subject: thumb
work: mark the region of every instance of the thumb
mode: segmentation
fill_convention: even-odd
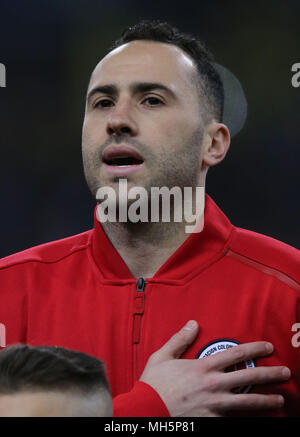
[[[155,354],[155,361],[156,363],[167,360],[179,358],[184,352],[192,343],[195,339],[198,333],[199,329],[198,323],[194,320],[190,320],[184,327],[170,338]]]

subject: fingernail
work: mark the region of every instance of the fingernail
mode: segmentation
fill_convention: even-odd
[[[290,369],[286,367],[284,369],[283,367],[282,374],[284,378],[289,378],[291,375]]]
[[[185,325],[184,329],[187,330],[194,330],[198,325],[196,321],[192,320],[191,320]]]
[[[265,347],[267,352],[270,353],[273,351],[273,345],[270,343],[266,343],[266,346]]]
[[[282,396],[278,396],[278,397],[277,401],[279,406],[282,406],[284,403],[284,397]]]

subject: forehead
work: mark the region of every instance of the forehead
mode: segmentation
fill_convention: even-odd
[[[100,391],[92,395],[87,396],[74,392],[52,391],[47,391],[21,392],[10,394],[0,394],[0,417],[13,416],[13,417],[22,416],[27,416],[31,417],[40,416],[63,416],[88,414],[99,415],[110,414],[111,404],[111,399],[110,394],[106,391]]]
[[[183,88],[190,87],[191,81],[191,75],[195,74],[196,68],[194,61],[191,57],[178,47],[170,44],[148,41],[133,41],[123,45],[112,51],[99,62],[92,74],[89,88],[99,83],[103,84],[106,82],[124,84],[141,80],[144,82],[159,82],[173,88]]]

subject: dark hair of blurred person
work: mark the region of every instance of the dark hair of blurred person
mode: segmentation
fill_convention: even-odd
[[[36,417],[40,416],[45,417],[73,416],[77,417],[102,416],[112,416],[112,401],[104,363],[100,360],[84,353],[60,347],[42,346],[32,347],[28,345],[17,344],[7,347],[0,351],[0,417],[20,417],[24,416]]]

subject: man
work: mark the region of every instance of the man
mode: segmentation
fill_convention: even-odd
[[[93,417],[112,416],[112,401],[103,363],[99,360],[80,352],[57,347],[31,347],[27,345],[12,345],[0,351],[0,417]]]
[[[204,221],[192,234],[186,234],[186,219],[179,222],[114,220],[99,223],[100,208],[96,209],[94,230],[56,242],[46,244],[3,259],[0,265],[1,300],[0,321],[6,328],[7,344],[17,342],[56,345],[77,349],[103,359],[106,364],[113,397],[115,416],[220,416],[236,414],[260,414],[282,416],[299,414],[300,384],[298,367],[299,353],[291,342],[291,329],[299,317],[299,253],[296,249],[264,236],[234,227],[206,194]],[[123,187],[125,178],[127,195],[131,189],[142,188],[149,194],[152,187],[192,187],[194,207],[196,187],[204,187],[208,168],[224,160],[231,140],[227,126],[222,123],[223,86],[206,49],[193,38],[179,33],[167,24],[143,22],[126,31],[113,49],[98,64],[92,74],[88,89],[82,141],[84,169],[88,184],[95,197],[103,186],[118,194],[117,207],[118,216],[127,199]],[[146,200],[141,200],[140,209],[144,209]],[[133,204],[129,198],[128,211]]]

